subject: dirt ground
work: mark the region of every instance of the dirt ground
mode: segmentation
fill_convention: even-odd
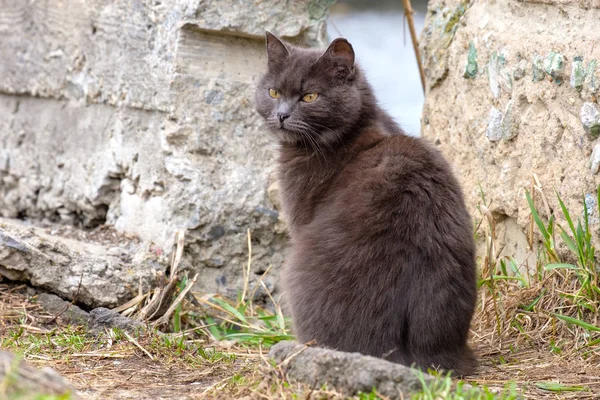
[[[106,333],[91,335],[80,328],[66,327],[59,317],[46,313],[24,285],[0,283],[0,342],[5,350],[24,353],[25,361],[36,367],[50,366],[65,376],[83,399],[198,399],[202,398],[231,399],[288,398],[290,393],[302,392],[303,388],[280,382],[266,358],[266,350],[241,346],[231,343],[211,343],[200,340],[195,350],[181,349],[154,337],[141,337],[137,339],[116,338]],[[597,358],[584,360],[578,354],[554,354],[546,349],[523,346],[501,346],[494,338],[494,332],[474,332],[473,343],[481,363],[478,373],[465,381],[500,390],[512,381],[526,399],[589,399],[600,398],[600,364]],[[317,398],[339,398],[333,391],[330,396],[320,390]],[[198,349],[210,349],[207,356]],[[306,398],[316,397],[305,391]],[[561,384],[553,387],[548,382]]]

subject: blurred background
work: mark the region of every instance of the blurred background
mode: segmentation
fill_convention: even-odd
[[[365,71],[375,91],[379,102],[410,135],[420,135],[420,116],[424,98],[409,30],[405,21],[401,0],[372,1],[368,0],[341,0],[332,7],[327,27],[329,40],[341,36],[346,37],[352,44],[357,54],[357,60]],[[423,27],[427,8],[427,0],[412,0],[416,28],[419,35]]]

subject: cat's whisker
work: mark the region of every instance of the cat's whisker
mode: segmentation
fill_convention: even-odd
[[[325,151],[323,145],[319,139],[320,133],[309,124],[302,121],[295,121],[295,123],[305,131],[314,147],[320,162],[321,158],[326,162],[327,162]]]

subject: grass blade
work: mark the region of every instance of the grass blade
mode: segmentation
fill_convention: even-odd
[[[525,192],[525,193],[527,201],[529,205],[535,224],[537,225],[540,232],[543,236],[546,241],[550,240],[550,236],[536,209],[532,199],[528,191]]]
[[[564,269],[576,270],[583,271],[583,268],[580,267],[572,264],[564,263],[552,263],[554,264],[549,264],[544,267],[545,270]]]
[[[600,332],[600,327],[595,326],[581,320],[571,317],[560,314],[552,313],[552,315],[566,322],[580,327],[585,329],[589,331],[598,332]]]
[[[539,388],[545,390],[556,392],[579,391],[589,390],[585,386],[572,386],[566,385],[556,382],[538,382],[534,385]]]

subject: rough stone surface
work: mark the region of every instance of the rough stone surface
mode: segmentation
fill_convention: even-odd
[[[318,0],[241,2],[232,0],[178,0],[174,1],[134,0],[70,1],[50,0],[41,2],[3,1],[0,7],[0,181],[0,216],[64,223],[87,227],[109,224],[169,252],[176,229],[188,229],[184,265],[202,273],[196,288],[202,291],[236,294],[247,257],[246,234],[250,228],[253,242],[253,281],[272,264],[274,272],[265,281],[275,280],[286,237],[273,228],[280,223],[278,210],[267,196],[270,172],[274,169],[272,143],[253,107],[254,82],[265,67],[264,30],[269,30],[292,41],[309,45],[325,44],[325,20],[331,0]]]
[[[35,398],[42,398],[41,395],[50,396],[54,396],[76,400],[80,398],[68,381],[54,370],[48,367],[37,369],[26,363],[16,356],[11,353],[0,350],[0,380],[3,384],[2,396],[7,395],[6,399],[14,398],[18,399]]]
[[[600,168],[600,143],[596,143],[594,147],[590,159],[590,167],[591,171],[593,174],[597,174],[599,172]]]
[[[391,399],[404,398],[410,398],[411,394],[422,389],[422,385],[415,370],[381,359],[356,353],[349,353],[314,347],[309,347],[293,342],[284,341],[277,344],[270,350],[269,355],[276,363],[281,365],[289,378],[318,387],[325,384],[336,389],[346,395],[355,395],[360,392],[370,393],[374,387],[379,394]],[[433,378],[423,373],[423,381],[427,382]]]
[[[88,323],[89,317],[89,313],[83,310],[75,304],[71,304],[71,302],[66,301],[55,295],[50,293],[39,293],[36,298],[38,303],[48,312],[56,316],[57,316],[71,324],[78,325],[84,325]]]
[[[0,220],[0,275],[15,281],[30,281],[33,285],[50,291],[65,299],[73,300],[90,307],[103,306],[114,307],[123,303],[131,298],[136,294],[140,284],[147,290],[164,272],[166,268],[165,264],[159,263],[149,252],[145,258],[132,259],[126,249],[111,248],[98,244],[81,242],[77,240],[48,234],[43,229],[31,227],[14,221]],[[139,250],[138,256],[144,254]]]
[[[590,136],[592,139],[596,139],[600,134],[600,112],[594,104],[589,102],[583,104],[582,108],[580,113],[581,121],[585,130]]]
[[[502,118],[503,118],[502,114],[499,110],[494,107],[492,107],[490,111],[488,125],[486,132],[486,136],[490,142],[494,142],[499,141],[502,137]]]
[[[117,328],[129,332],[142,331],[146,328],[144,324],[138,321],[135,321],[120,314],[112,310],[101,307],[91,310],[88,322],[90,329]]]
[[[483,191],[492,213],[498,220],[498,231],[513,232],[502,237],[497,249],[509,242],[506,249],[528,249],[527,236],[530,213],[524,193],[531,188],[533,173],[538,178],[551,209],[556,210],[558,222],[564,222],[554,191],[558,191],[572,214],[579,215],[583,209],[582,193],[595,193],[600,178],[591,171],[590,158],[595,142],[585,131],[580,112],[586,102],[597,108],[598,89],[587,82],[597,82],[596,60],[600,59],[600,30],[594,27],[600,16],[600,0],[482,0],[468,3],[450,42],[424,33],[421,38],[424,61],[443,51],[445,58],[445,73],[438,73],[443,79],[429,79],[422,120],[422,135],[438,146],[451,162],[461,182],[472,216],[477,219],[482,216],[477,210]],[[482,74],[467,80],[463,76],[470,43],[476,43],[478,64],[489,64],[499,54],[504,55],[505,67],[513,72],[512,91],[498,90],[496,98],[490,89],[489,78]],[[426,33],[438,25],[440,10],[462,7],[464,2],[457,0],[430,0],[425,25]],[[490,142],[488,133],[491,107],[503,111],[504,119],[502,124],[505,140]],[[581,74],[580,66],[573,66],[573,62],[581,63],[587,72],[582,86],[580,76],[574,80],[574,88],[569,81],[573,70]],[[545,207],[540,203],[538,208],[543,218],[547,217]]]

